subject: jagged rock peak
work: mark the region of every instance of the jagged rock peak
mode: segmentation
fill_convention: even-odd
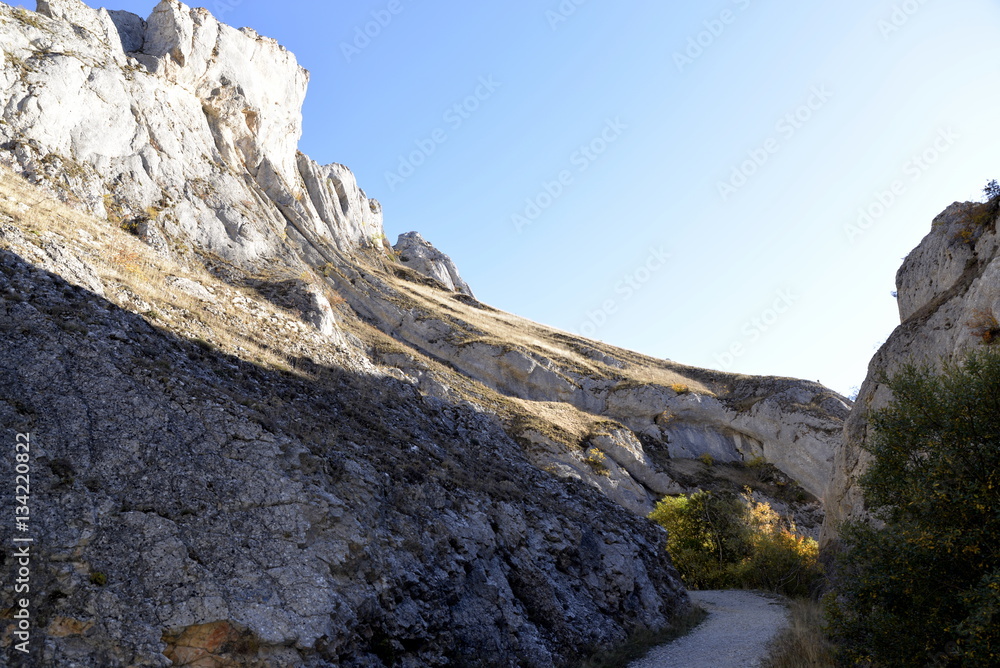
[[[296,151],[302,132],[302,108],[309,77],[289,50],[247,28],[238,30],[217,21],[206,9],[193,9],[175,0],[162,0],[146,20],[128,12],[96,10],[77,0],[39,0],[38,15],[0,3],[0,100],[4,101],[0,116],[0,159],[37,183],[44,182],[90,211],[115,222],[151,222],[150,237],[173,239],[242,265],[295,255],[298,248],[328,245],[350,255],[382,236],[381,206],[361,191],[350,171],[340,165],[321,166]]]
[[[449,289],[470,296],[474,296],[470,287],[461,277],[455,264],[450,257],[441,252],[428,242],[417,232],[409,232],[400,235],[394,248],[401,262],[418,272],[436,280]]]

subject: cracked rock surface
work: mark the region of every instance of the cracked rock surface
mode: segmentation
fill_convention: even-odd
[[[590,649],[620,642],[639,626],[662,626],[688,605],[686,594],[662,552],[662,533],[584,486],[567,484],[534,468],[494,418],[468,405],[451,405],[419,394],[411,385],[334,368],[315,368],[311,379],[263,369],[171,335],[7,251],[0,252],[0,423],[7,443],[20,431],[32,433],[33,530],[38,546],[32,584],[42,593],[34,613],[43,629],[45,666],[168,666],[171,656],[201,652],[224,665],[379,666],[391,656],[401,665],[568,666]]]

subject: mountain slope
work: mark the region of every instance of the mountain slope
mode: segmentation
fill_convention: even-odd
[[[657,498],[705,484],[743,485],[744,462],[759,457],[773,464],[773,493],[787,495],[786,511],[815,518],[826,489],[848,402],[815,382],[724,374],[657,360],[543,327],[478,302],[449,259],[415,235],[403,235],[394,249],[384,238],[381,210],[342,165],[319,166],[297,150],[307,75],[284,48],[248,29],[233,30],[199,9],[163,0],[149,18],[91,9],[77,0],[48,0],[34,13],[0,4],[0,164],[0,275],[0,426],[7,441],[31,432],[34,487],[35,651],[52,665],[568,665],[641,629],[664,626],[690,605],[663,549],[663,533],[643,518]],[[720,463],[714,468],[694,461],[705,454]],[[5,590],[2,608],[17,607]],[[12,646],[11,624],[0,645]]]
[[[256,294],[194,271],[185,273],[123,233],[38,196],[22,184],[14,198],[0,201],[16,215],[0,215],[0,418],[6,442],[29,433],[32,447],[30,535],[37,545],[31,569],[34,658],[23,665],[97,666],[236,665],[380,665],[394,656],[406,665],[571,665],[592,650],[624,641],[636,629],[661,627],[688,608],[686,594],[663,552],[661,532],[582,485],[565,483],[531,465],[494,415],[466,402],[450,403],[425,395],[346,348],[336,349],[322,333]],[[13,589],[5,588],[0,608],[14,611]],[[104,297],[79,285],[85,282],[103,286]],[[30,211],[15,213],[24,199],[38,203]],[[15,564],[10,550],[1,555],[5,570]],[[3,191],[18,184],[7,174]]]

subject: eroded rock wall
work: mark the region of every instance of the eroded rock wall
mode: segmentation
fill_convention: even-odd
[[[956,361],[969,349],[984,344],[984,335],[996,324],[1000,309],[1000,242],[996,229],[996,214],[987,212],[988,204],[955,203],[934,219],[930,232],[905,260],[896,277],[901,323],[874,357],[852,413],[845,426],[843,445],[837,449],[823,538],[828,542],[836,537],[838,525],[845,520],[865,517],[864,497],[857,483],[871,459],[862,447],[869,437],[868,414],[885,406],[891,399],[891,393],[879,379],[893,376],[907,364],[937,368],[945,361]]]
[[[246,29],[238,30],[220,23],[204,9],[192,9],[175,0],[160,1],[146,21],[130,13],[91,9],[78,0],[39,1],[37,14],[0,4],[0,43],[4,44],[0,72],[0,143],[5,161],[85,208],[116,223],[145,224],[144,235],[186,242],[243,266],[255,266],[268,259],[289,258],[294,247],[286,238],[314,237],[350,254],[383,236],[381,207],[359,189],[351,172],[340,165],[320,166],[297,152],[308,74],[278,42]]]

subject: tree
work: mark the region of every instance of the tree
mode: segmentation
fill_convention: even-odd
[[[842,528],[836,590],[829,600],[830,629],[850,661],[885,666],[1000,666],[1000,354],[994,349],[979,349],[935,375],[929,368],[907,367],[887,383],[895,396],[887,408],[872,413],[873,436],[865,447],[874,458],[860,482],[878,525],[853,521]]]
[[[1000,184],[994,179],[989,181],[984,188],[984,194],[988,201],[992,201],[1000,198]]]
[[[820,576],[817,541],[795,534],[794,525],[783,521],[767,503],[755,501],[749,491],[741,497],[731,494],[700,491],[688,496],[665,497],[649,517],[668,530],[667,549],[675,566],[688,586],[696,589],[730,588],[737,587],[766,589],[794,596],[808,596]]]

